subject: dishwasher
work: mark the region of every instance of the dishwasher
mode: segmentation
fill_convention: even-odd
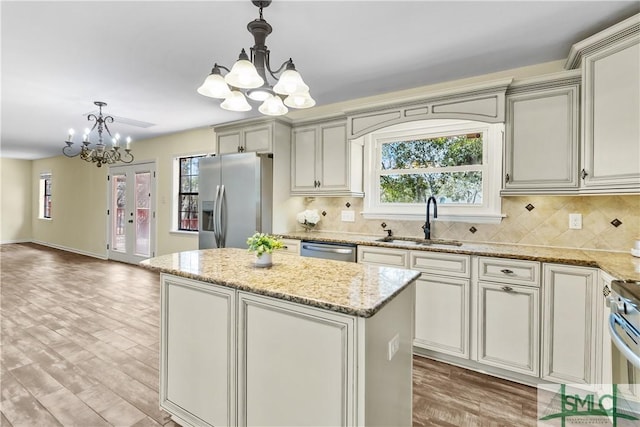
[[[331,243],[314,241],[307,241],[303,240],[301,243],[301,248],[300,255],[306,257],[311,257],[334,260],[349,262],[356,262],[356,244]]]

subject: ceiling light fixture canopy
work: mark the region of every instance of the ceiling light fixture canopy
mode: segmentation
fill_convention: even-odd
[[[75,133],[74,129],[69,129],[68,139],[64,142],[68,145],[62,149],[63,154],[68,157],[75,157],[79,155],[81,159],[89,162],[96,163],[97,167],[101,167],[104,164],[114,164],[118,162],[131,163],[134,159],[130,149],[131,141],[130,137],[126,137],[126,146],[124,149],[124,155],[120,150],[120,134],[116,132],[115,137],[113,137],[106,123],[114,123],[113,116],[103,116],[101,108],[107,105],[105,102],[95,101],[94,104],[99,107],[99,112],[97,117],[94,113],[87,115],[87,120],[95,122],[91,129],[86,128],[83,137],[82,145],[80,151],[76,153],[72,153],[73,137]],[[91,148],[90,134],[97,128],[98,141],[95,145],[95,148]],[[111,140],[111,146],[104,143],[102,134],[105,129]]]
[[[275,116],[287,114],[288,110],[287,106],[293,108],[309,108],[315,105],[315,100],[310,96],[309,89],[296,69],[291,58],[283,63],[276,71],[272,70],[270,64],[270,52],[265,44],[266,38],[272,31],[272,27],[263,18],[263,8],[270,6],[271,0],[251,2],[259,8],[259,18],[248,23],[247,28],[254,38],[254,45],[250,50],[251,58],[243,48],[238,59],[231,69],[216,63],[204,82],[197,90],[202,95],[214,98],[224,99],[220,106],[224,109],[234,111],[251,111],[251,106],[247,101],[246,97],[263,103],[258,109],[262,114]],[[270,85],[267,79],[267,72],[276,82],[275,86]],[[222,76],[222,70],[227,71],[226,75]]]

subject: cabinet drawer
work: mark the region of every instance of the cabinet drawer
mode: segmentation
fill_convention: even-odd
[[[408,265],[409,252],[405,250],[363,246],[359,246],[357,258],[359,263],[406,268]]]
[[[280,239],[284,246],[285,247],[280,250],[280,253],[288,254],[293,255],[299,255],[300,253],[300,242],[299,240],[291,239]]]
[[[484,280],[505,283],[512,283],[540,287],[540,263],[535,261],[530,261],[506,259],[487,258],[481,257],[478,259],[479,263],[478,275],[480,280]]]
[[[466,255],[417,251],[411,251],[409,267],[411,269],[420,271],[425,273],[468,278],[470,277],[470,270],[469,266],[470,257]]]

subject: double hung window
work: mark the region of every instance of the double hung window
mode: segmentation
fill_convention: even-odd
[[[376,132],[368,136],[367,147],[366,176],[365,217],[375,218],[394,217],[401,219],[424,219],[427,198],[433,196],[437,199],[439,217],[443,219],[468,221],[495,222],[500,220],[499,177],[501,166],[501,156],[502,126],[477,122],[453,120],[432,120],[399,125]]]

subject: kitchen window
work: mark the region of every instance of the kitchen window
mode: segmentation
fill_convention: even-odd
[[[499,198],[503,125],[459,120],[428,120],[397,125],[375,132],[366,137],[365,186],[365,208],[363,215],[367,218],[384,218],[424,220],[426,200],[433,195],[438,203],[438,218],[450,221],[489,222],[498,223],[501,218]]]
[[[52,177],[51,173],[40,173],[39,190],[39,218],[44,219],[51,219],[52,197]]]
[[[177,218],[176,231],[198,231],[198,187],[199,159],[206,157],[203,155],[195,155],[197,156],[179,157],[176,159],[177,171],[177,186],[178,190],[177,195]]]

